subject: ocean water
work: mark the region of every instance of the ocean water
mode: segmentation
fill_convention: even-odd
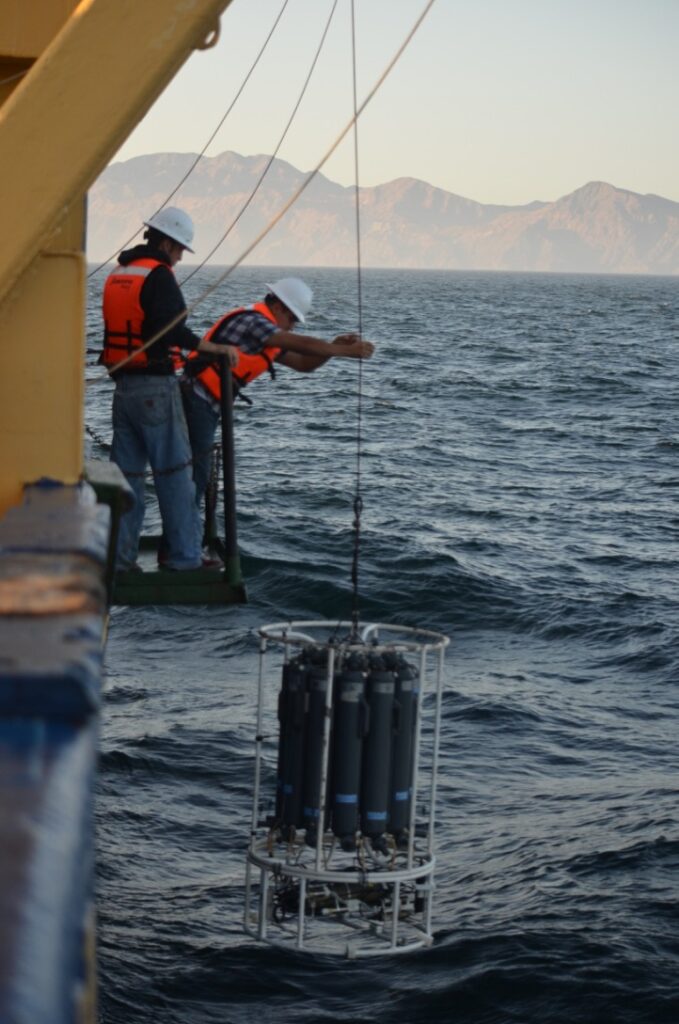
[[[573,1021],[618,1024],[679,1021],[679,318],[679,280],[671,278],[365,271],[363,333],[377,343],[376,356],[362,369],[363,511],[359,593],[362,619],[426,627],[451,636],[446,662],[439,792],[434,947],[410,956],[358,962],[317,959],[258,946],[241,933],[245,854],[251,799],[258,625],[285,619],[348,617],[351,611],[352,504],[356,471],[358,363],[337,360],[310,376],[285,371],[251,386],[254,406],[237,410],[238,529],[250,603],[240,608],[115,608],[110,622],[97,810],[100,1017],[105,1024],[244,1024],[268,1018],[284,1024],[343,1022],[494,1024]],[[329,337],[356,327],[356,273],[349,270],[306,271],[317,296],[309,330]],[[192,317],[198,331],[228,307],[258,299],[275,270],[238,270]],[[94,365],[88,367],[87,418],[92,456],[106,457],[112,388]],[[90,345],[97,342],[99,280],[91,285]],[[186,286],[189,301],[216,277],[204,270]],[[159,520],[150,495],[146,526],[154,533]]]

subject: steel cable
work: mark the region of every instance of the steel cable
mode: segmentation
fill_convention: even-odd
[[[245,212],[254,198],[273,163],[284,141],[296,115],[312,76],[324,44],[339,0],[334,0],[317,49],[312,61],[310,68],[287,123],[273,152],[267,162],[253,189],[238,213],[221,237],[202,262],[195,267],[180,283],[184,284],[206,265],[214,254],[221,246]]]
[[[236,104],[266,49],[290,0],[285,0],[264,42],[232,101],[202,149],[179,182],[152,216],[154,216],[162,210],[176,194],[192,173],[221,129],[224,123]],[[94,276],[114,259],[118,252],[127,247],[134,239],[138,233],[138,230],[110,256],[87,275],[88,279]]]
[[[380,88],[397,63],[435,2],[435,0],[427,0],[422,11],[397,50],[355,113],[317,164],[278,212],[243,251],[239,257],[184,311],[175,317],[131,355],[116,365],[115,369],[106,370],[107,374],[112,375],[182,322],[222,285],[260,243],[276,226],[309,186],[334,153]]]
[[[30,69],[24,69],[4,79],[0,80],[0,87],[1,87],[23,77],[27,74]]]

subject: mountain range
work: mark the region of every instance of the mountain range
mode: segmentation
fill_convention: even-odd
[[[652,194],[642,195],[602,182],[591,182],[552,202],[535,201],[521,206],[482,204],[412,178],[400,178],[384,184],[360,189],[361,261],[365,267],[662,274],[679,274],[679,203]],[[238,258],[308,176],[283,160],[274,160],[250,204],[243,210],[271,158],[225,152],[215,157],[203,157],[171,202],[188,210],[196,225],[195,260],[203,260],[230,227],[227,237],[209,262],[227,265]],[[117,251],[152,212],[162,205],[196,160],[196,154],[156,153],[110,164],[89,192],[87,258],[99,262]],[[355,191],[318,174],[295,204],[244,262],[252,264],[286,266],[352,266],[356,263],[355,221]]]

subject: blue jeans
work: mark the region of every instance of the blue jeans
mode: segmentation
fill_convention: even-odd
[[[220,415],[209,402],[197,395],[189,382],[185,380],[181,384],[181,391],[193,458],[193,477],[196,490],[196,501],[199,509],[206,491],[210,476],[216,429],[220,420]]]
[[[177,380],[172,376],[124,375],[117,378],[113,404],[113,439],[111,460],[119,466],[133,489],[135,500],[133,508],[121,518],[117,564],[120,569],[128,568],[137,561],[140,534],[144,516],[146,466],[151,463],[167,547],[166,566],[175,569],[189,569],[201,566],[201,542],[202,530],[195,500],[190,443]]]

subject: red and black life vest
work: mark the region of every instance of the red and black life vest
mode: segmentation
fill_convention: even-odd
[[[281,352],[281,348],[272,345],[263,347],[260,353],[250,354],[238,351],[238,364],[231,368],[232,375],[236,390],[240,390],[257,377],[267,371],[274,377],[273,362]],[[187,361],[187,370],[193,378],[199,380],[204,389],[218,402],[221,398],[221,389],[219,368],[211,361],[195,373],[191,373],[191,359],[200,358],[202,362],[204,353],[191,352]],[[276,325],[275,316],[265,303],[257,303],[249,307],[240,307],[230,311],[220,318],[203,336],[210,341],[227,320],[247,311],[256,311]]]
[[[106,367],[113,368],[132,355],[126,366],[132,369],[142,369],[149,366],[148,350],[139,352],[145,342],[142,331],[145,317],[140,298],[142,288],[149,274],[160,265],[173,272],[167,263],[148,257],[132,260],[127,266],[119,266],[107,277],[103,294],[103,311],[105,327],[104,346],[101,360]]]

